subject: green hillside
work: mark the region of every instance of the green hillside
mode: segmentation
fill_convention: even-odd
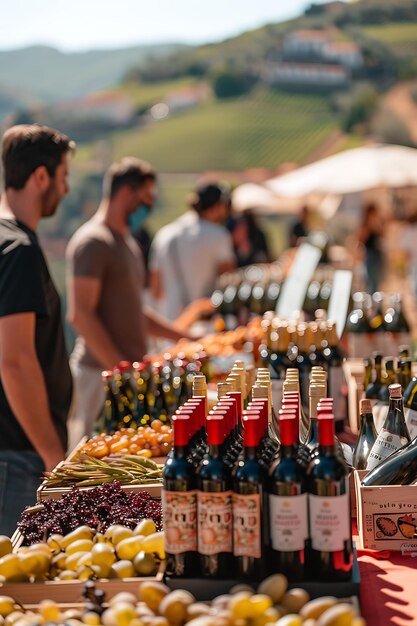
[[[417,22],[409,23],[392,23],[368,26],[361,29],[367,36],[380,42],[391,48],[394,53],[400,57],[408,56],[417,52]]]
[[[211,100],[187,112],[174,114],[165,120],[152,123],[147,126],[112,134],[111,146],[113,159],[129,154],[150,160],[161,172],[194,172],[217,169],[226,170],[237,170],[253,167],[277,167],[280,163],[288,161],[302,162],[327,139],[337,127],[325,97],[316,95],[289,94],[258,89],[248,96],[224,101]]]
[[[76,97],[111,86],[120,81],[131,66],[144,64],[150,57],[157,58],[187,47],[181,44],[163,44],[161,45],[145,45],[116,50],[94,50],[82,52],[65,53],[47,46],[36,46],[13,50],[0,50],[0,93],[15,91],[26,96],[26,106],[40,100],[49,102]]]

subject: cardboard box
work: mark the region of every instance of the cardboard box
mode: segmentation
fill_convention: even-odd
[[[377,550],[397,550],[404,554],[410,554],[417,557],[417,485],[363,486],[361,482],[364,472],[354,471],[357,503],[357,522],[361,548]]]
[[[367,470],[353,470],[349,473],[349,489],[350,493],[351,513],[351,518],[357,518],[357,498],[355,480],[355,473],[358,473],[361,481],[365,477],[368,472]]]

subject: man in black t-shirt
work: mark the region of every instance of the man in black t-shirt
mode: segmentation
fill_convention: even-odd
[[[72,395],[72,382],[64,339],[59,296],[53,283],[35,231],[41,218],[52,216],[56,211],[60,201],[68,192],[68,169],[67,156],[74,146],[66,136],[53,129],[36,125],[11,127],[4,135],[2,149],[5,190],[0,200],[0,484],[0,533],[11,534],[23,508],[36,500],[35,492],[43,470],[51,470],[64,456],[67,441],[66,422]]]

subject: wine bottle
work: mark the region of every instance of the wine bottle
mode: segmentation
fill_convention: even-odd
[[[352,297],[354,307],[348,317],[347,326],[349,333],[349,355],[355,357],[362,357],[372,353],[373,339],[373,332],[366,313],[366,308],[365,295],[361,292],[355,292]]]
[[[166,572],[167,576],[182,577],[195,577],[198,572],[197,536],[197,484],[195,470],[188,460],[188,453],[190,420],[188,416],[174,415],[172,419],[173,437],[173,454],[169,463],[164,466],[163,479],[162,502],[165,534]]]
[[[297,461],[297,450],[298,442],[295,436],[294,417],[288,417],[283,416],[280,420],[281,448],[279,459],[271,468],[267,484],[268,519],[269,525],[269,541],[268,568],[271,573],[280,572],[284,573],[290,581],[302,580],[305,575],[305,554],[306,542],[308,537],[306,479],[305,468]]]
[[[118,409],[119,417],[118,428],[126,428],[131,426],[133,420],[137,419],[137,415],[135,411],[135,400],[131,393],[131,390],[125,383],[122,376],[122,372],[118,366],[113,369],[114,385],[114,391]]]
[[[376,353],[373,355],[374,367],[374,378],[372,382],[365,388],[365,394],[367,399],[373,399],[378,400],[380,395],[381,390],[384,386],[384,381],[382,375],[382,363],[383,355],[380,353]]]
[[[364,470],[367,466],[367,461],[368,457],[377,437],[372,411],[372,406],[370,401],[366,399],[362,399],[360,402],[360,429],[357,442],[353,454],[353,467],[359,470]]]
[[[368,473],[361,483],[365,486],[390,485],[408,485],[416,483],[417,471],[417,436],[410,443],[403,447],[398,449]]]
[[[345,581],[350,579],[353,561],[352,554],[351,521],[348,472],[345,463],[336,452],[335,439],[334,419],[332,414],[319,414],[318,420],[319,430],[319,444],[318,453],[312,460],[307,470],[309,510],[310,516],[310,533],[309,548],[307,552],[307,568],[312,578],[322,581]]]
[[[234,570],[234,559],[232,551],[232,478],[230,470],[223,460],[223,449],[225,437],[225,426],[223,418],[211,415],[207,417],[207,432],[208,452],[198,471],[198,551],[200,555],[200,568],[203,576],[213,578],[224,578],[225,574],[233,578]]]
[[[387,417],[368,456],[367,469],[372,470],[380,463],[398,449],[410,442],[410,435],[405,421],[401,388],[400,384],[394,384],[389,386],[390,399]]]
[[[103,407],[96,421],[96,424],[94,429],[96,433],[112,433],[117,430],[120,419],[118,409],[117,401],[112,389],[113,375],[113,371],[104,371],[101,373],[105,394],[105,399]]]
[[[311,370],[312,364],[309,357],[310,353],[311,339],[311,329],[305,324],[299,324],[297,328],[297,338],[298,352],[295,364],[299,371],[300,393],[302,406],[305,414],[308,414],[308,398],[309,376]]]
[[[318,425],[317,408],[320,400],[326,398],[327,394],[326,384],[320,383],[322,384],[315,383],[317,384],[311,383],[309,389],[309,400],[310,398],[309,415],[310,423],[308,432],[305,440],[305,444],[311,452],[317,448],[319,444],[318,431]]]
[[[264,498],[263,489],[266,473],[258,459],[258,448],[262,435],[262,422],[259,416],[244,415],[243,419],[244,425],[244,446],[243,459],[238,465],[234,475],[233,512],[233,551],[236,561],[237,577],[251,580],[263,580],[265,573],[264,562],[265,546],[265,540],[263,524],[263,504]]]
[[[328,378],[329,396],[334,399],[334,405],[335,427],[337,433],[343,432],[345,426],[347,421],[347,394],[345,377],[343,371],[343,364],[345,356],[339,345],[339,341],[337,336],[336,325],[334,322],[328,322],[327,329],[327,336],[328,346],[324,351],[324,356],[327,362],[328,374]]]

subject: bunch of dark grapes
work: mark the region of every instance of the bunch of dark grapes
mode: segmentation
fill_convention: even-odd
[[[89,490],[82,491],[74,487],[70,492],[58,500],[48,500],[44,502],[41,510],[34,512],[23,512],[18,527],[24,536],[24,545],[29,545],[46,539],[50,534],[57,533],[64,535],[74,530],[81,525],[86,525],[103,533],[111,524],[121,524],[133,529],[142,519],[153,519],[158,530],[162,530],[162,511],[160,502],[152,499],[148,492],[130,493],[122,490],[119,481],[111,483],[107,483]]]

